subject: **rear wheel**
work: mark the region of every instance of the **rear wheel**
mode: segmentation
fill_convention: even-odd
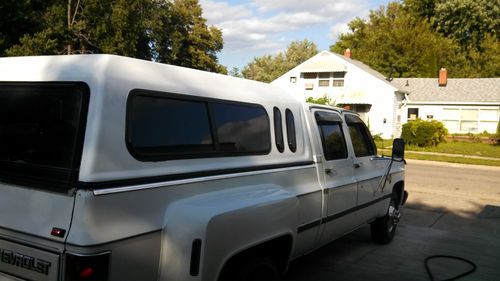
[[[395,234],[396,228],[401,216],[399,209],[399,205],[397,202],[397,195],[393,192],[386,215],[374,221],[371,225],[371,235],[372,239],[375,243],[382,244],[387,244],[391,242]]]
[[[260,257],[256,258],[250,258],[242,260],[236,264],[232,264],[231,267],[224,272],[219,280],[220,281],[263,281],[278,280],[280,279],[280,275],[275,262],[272,259],[264,257]]]

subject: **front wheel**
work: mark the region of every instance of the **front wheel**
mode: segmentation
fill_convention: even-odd
[[[401,216],[399,209],[399,204],[397,204],[397,197],[393,192],[390,202],[386,215],[382,217],[375,220],[371,225],[371,235],[372,239],[375,243],[382,244],[387,244],[391,242],[395,234],[396,228]]]

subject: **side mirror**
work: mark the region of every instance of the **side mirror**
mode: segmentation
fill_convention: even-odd
[[[403,161],[404,159],[404,155],[405,145],[404,140],[400,138],[395,138],[397,139],[394,139],[392,147],[392,159],[396,161]]]

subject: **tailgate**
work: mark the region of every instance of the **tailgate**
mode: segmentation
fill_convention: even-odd
[[[28,280],[58,280],[61,254],[64,249],[65,236],[69,230],[72,213],[74,197],[66,195],[24,187],[8,185],[0,182],[0,281],[17,279],[5,277],[5,274]],[[54,227],[63,230],[64,234],[57,236],[52,233]]]
[[[8,275],[0,275],[0,280],[15,280],[18,278],[10,278],[7,276],[10,275],[25,279],[41,281],[50,280],[57,280],[59,272],[59,262],[60,254],[49,252],[0,239],[0,272],[8,274]]]

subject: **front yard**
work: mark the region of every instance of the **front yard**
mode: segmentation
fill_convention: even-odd
[[[496,145],[480,143],[456,142],[446,142],[434,147],[430,147],[406,146],[406,157],[410,159],[428,160],[446,162],[494,166],[500,166],[500,145]],[[376,144],[380,154],[390,154],[392,144],[392,140],[385,140],[383,141],[377,141]],[[488,159],[474,158],[476,157],[481,157],[494,158],[492,159]],[[432,153],[436,153],[447,154],[445,155],[437,155]]]

